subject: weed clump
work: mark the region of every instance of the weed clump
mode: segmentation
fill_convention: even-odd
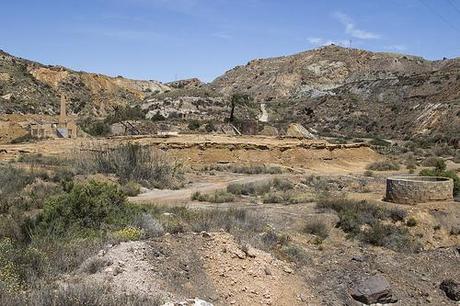
[[[224,190],[220,190],[215,192],[211,194],[204,194],[200,192],[197,192],[193,193],[191,199],[194,201],[206,202],[215,203],[225,203],[232,202],[235,200],[235,196],[231,193],[228,192]]]
[[[135,227],[129,226],[114,232],[114,237],[121,241],[135,241],[140,240],[143,235],[143,231],[140,229]]]

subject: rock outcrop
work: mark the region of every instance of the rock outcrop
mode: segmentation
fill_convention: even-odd
[[[65,95],[69,101],[69,112],[77,114],[104,115],[111,112],[115,106],[133,104],[140,104],[147,95],[154,93],[160,93],[171,89],[170,87],[155,81],[142,81],[126,79],[120,76],[115,78],[99,74],[74,71],[61,66],[48,66],[13,56],[0,50],[0,113],[21,113],[55,115],[58,111],[60,96]]]

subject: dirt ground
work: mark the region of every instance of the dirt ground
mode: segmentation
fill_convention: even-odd
[[[95,149],[105,149],[129,142],[152,147],[168,153],[171,156],[188,165],[219,163],[249,163],[276,164],[301,170],[306,169],[314,170],[324,173],[331,173],[363,170],[367,164],[380,158],[378,154],[373,151],[366,145],[361,143],[355,144],[332,144],[319,140],[309,140],[290,138],[234,136],[216,135],[179,135],[181,136],[165,138],[148,136],[128,137],[118,137],[107,139],[95,139],[83,138],[70,140],[64,139],[52,139],[39,141],[32,143],[0,145],[0,160],[11,160],[23,153],[51,155],[57,155],[76,154],[80,151]]]
[[[106,148],[129,142],[150,146],[163,151],[191,167],[212,164],[260,164],[280,166],[286,172],[278,175],[265,174],[253,175],[214,171],[208,172],[195,170],[187,174],[188,184],[181,190],[150,190],[128,200],[145,205],[176,205],[198,210],[239,208],[256,214],[273,228],[289,235],[290,239],[305,252],[306,263],[302,265],[277,257],[273,254],[253,247],[246,248],[233,236],[225,232],[167,234],[159,238],[107,246],[95,257],[88,259],[79,270],[65,278],[66,282],[95,282],[108,284],[120,292],[141,293],[173,301],[200,298],[216,305],[361,305],[349,295],[349,288],[357,279],[371,275],[383,275],[390,284],[398,305],[455,305],[439,288],[440,282],[449,278],[460,281],[460,236],[452,234],[460,225],[460,203],[455,201],[430,203],[409,206],[383,202],[386,177],[408,171],[374,173],[371,177],[364,175],[366,165],[383,158],[363,144],[335,145],[320,141],[303,140],[292,138],[219,136],[215,135],[182,135],[168,138],[150,137],[121,137],[99,140],[82,139],[72,140],[45,140],[30,144],[0,145],[0,160],[11,159],[25,153],[39,153],[53,155],[64,155],[95,148]],[[371,246],[350,238],[336,226],[339,217],[334,212],[317,210],[315,202],[291,204],[263,204],[261,200],[242,197],[235,202],[221,204],[191,201],[190,197],[195,192],[209,193],[225,189],[230,183],[247,183],[271,180],[275,177],[287,178],[303,189],[305,177],[319,177],[326,181],[331,191],[346,194],[350,199],[367,200],[389,207],[400,208],[417,220],[417,225],[408,230],[422,242],[423,250],[417,253],[403,253],[380,247]],[[329,236],[318,245],[315,235],[302,233],[302,227],[310,220],[321,220],[328,224]],[[98,271],[89,273],[85,268],[93,260],[105,262]]]
[[[318,303],[302,279],[302,275],[294,271],[292,264],[278,260],[268,253],[251,248],[246,254],[231,235],[222,232],[207,234],[188,234],[170,235],[144,242],[129,242],[108,248],[95,257],[88,259],[86,263],[96,260],[104,260],[107,264],[94,274],[86,274],[82,271],[78,274],[69,276],[68,282],[96,282],[113,286],[122,292],[143,293],[154,297],[158,296],[177,301],[186,300],[192,297],[198,297],[218,305],[313,305]]]

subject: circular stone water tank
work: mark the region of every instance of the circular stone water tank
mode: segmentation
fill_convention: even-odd
[[[454,184],[452,179],[441,177],[409,176],[401,176],[397,177],[392,177],[387,179],[386,196],[385,200],[391,202],[403,204],[412,204],[436,201],[440,201],[453,200],[453,192]]]

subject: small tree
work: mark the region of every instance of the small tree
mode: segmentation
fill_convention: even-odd
[[[234,121],[234,116],[235,110],[237,106],[247,105],[248,103],[252,101],[252,97],[246,94],[233,94],[230,101],[231,101],[231,109],[229,121],[232,122]]]

